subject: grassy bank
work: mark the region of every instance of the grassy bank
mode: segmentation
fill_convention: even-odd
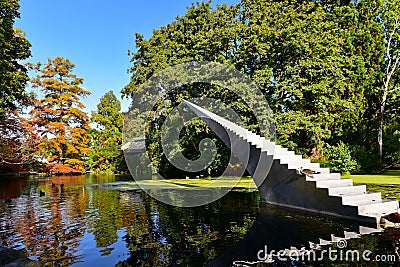
[[[253,181],[252,177],[242,177],[238,182],[236,177],[226,177],[221,179],[213,178],[206,178],[186,179],[150,180],[137,181],[121,182],[109,183],[101,186],[111,189],[118,190],[134,190],[146,188],[147,189],[160,189],[158,188],[167,189],[188,189],[193,190],[199,187],[208,188],[233,188],[233,190],[238,191],[255,190],[256,186]]]
[[[353,179],[354,184],[364,184],[367,186],[367,190],[373,192],[382,192],[382,198],[389,199],[395,199],[400,200],[400,170],[388,170],[382,174],[362,175],[356,175],[346,176],[343,178],[349,178]]]
[[[345,178],[349,178],[353,179],[354,183],[363,184],[370,184],[391,185],[400,185],[400,170],[388,170],[382,174],[359,175],[353,175],[343,177]]]
[[[121,190],[137,190],[142,188],[153,189],[161,188],[168,189],[196,189],[196,187],[215,188],[233,188],[233,190],[238,191],[255,190],[256,187],[251,177],[243,177],[236,183],[236,178],[225,178],[221,179],[211,178],[181,179],[152,180],[125,182],[120,182],[110,183],[104,186],[110,189]],[[353,179],[354,184],[366,184],[368,191],[377,192],[381,192],[383,198],[390,199],[400,199],[400,170],[389,170],[382,174],[364,175],[355,175],[345,176],[341,178],[349,178]]]

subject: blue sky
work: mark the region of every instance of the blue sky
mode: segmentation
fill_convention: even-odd
[[[120,97],[120,91],[129,81],[127,70],[130,65],[130,58],[127,54],[128,49],[134,52],[134,33],[138,32],[144,34],[146,38],[151,36],[152,30],[172,22],[176,16],[185,14],[186,7],[191,5],[192,0],[167,1],[153,0],[142,1],[128,0],[116,0],[112,1],[98,0],[71,0],[67,1],[53,0],[20,0],[20,7],[21,19],[16,21],[16,26],[22,29],[27,34],[27,38],[32,44],[32,57],[27,61],[34,62],[47,62],[48,57],[53,58],[57,56],[62,56],[71,60],[76,65],[75,72],[78,76],[84,78],[84,87],[93,93],[83,101],[88,111],[94,110],[102,95],[111,90]],[[232,3],[239,2],[232,0],[214,0],[213,4]],[[122,103],[123,110],[127,110],[130,101],[125,99]]]

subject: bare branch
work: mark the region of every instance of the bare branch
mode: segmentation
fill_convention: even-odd
[[[391,69],[389,74],[388,75],[389,81],[391,77],[396,70],[400,60],[400,58],[396,53],[396,60]]]
[[[399,28],[400,24],[400,13],[396,18],[394,23],[392,32],[390,33],[388,41],[386,47],[386,55],[389,60],[388,64],[386,68],[386,73],[388,76],[390,71],[390,76],[393,74],[395,67],[391,69],[393,70],[389,71],[391,67],[392,63],[392,58],[390,54],[390,46],[392,45],[392,41],[393,37],[396,33]],[[397,65],[398,61],[398,57],[397,56],[395,65]]]
[[[396,92],[398,90],[400,90],[400,87],[397,87],[393,89],[388,91],[389,94]]]

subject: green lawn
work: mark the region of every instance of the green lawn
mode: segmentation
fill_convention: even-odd
[[[352,178],[354,183],[363,184],[372,184],[389,185],[387,184],[394,185],[400,185],[400,170],[389,170],[381,174],[360,175],[356,175],[344,176],[343,178]]]
[[[400,170],[388,170],[382,174],[364,175],[356,175],[346,176],[342,178],[349,178],[353,179],[354,184],[364,184],[367,186],[367,190],[373,192],[382,192],[382,198],[387,199],[395,199],[400,200]]]
[[[150,180],[119,182],[108,183],[101,186],[109,189],[118,190],[127,190],[148,189],[195,189],[199,187],[208,188],[233,188],[234,191],[251,190],[257,189],[251,177],[242,177],[238,182],[236,177],[225,177],[220,179],[214,178],[207,178],[185,179],[179,179],[157,180],[158,179]]]
[[[232,186],[237,189],[240,188],[246,189],[249,188],[256,188],[256,186],[252,178],[248,176],[249,177],[243,177],[235,184],[234,185],[236,179],[238,178],[234,177],[233,176],[231,180],[229,177],[217,179],[215,178],[210,178],[182,179],[173,179],[165,180],[166,182],[178,185],[185,186],[190,186],[194,187],[194,186],[217,187],[232,187]]]
[[[219,179],[213,178],[180,179],[156,180],[152,180],[125,182],[120,182],[110,183],[104,186],[110,189],[119,190],[133,190],[142,188],[153,189],[159,188],[194,189],[197,187],[214,188],[229,188],[233,187],[233,190],[237,191],[248,190],[254,190],[256,187],[251,177],[244,177],[235,185],[232,180],[228,177]],[[344,176],[341,178],[349,178],[353,179],[354,184],[366,184],[368,191],[375,192],[381,192],[383,198],[390,199],[400,199],[400,170],[389,170],[382,174],[366,175],[356,175]]]

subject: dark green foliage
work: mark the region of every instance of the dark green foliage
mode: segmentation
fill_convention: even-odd
[[[389,118],[384,134],[387,141],[385,159],[389,162],[399,159],[398,137],[399,125],[395,122],[398,117],[398,89],[399,76],[396,67],[388,88],[385,87],[386,71],[391,62],[387,56],[388,33],[396,29],[395,38],[399,37],[395,19],[399,14],[397,1],[296,1],[242,0],[238,5],[213,8],[208,2],[190,6],[185,15],[153,32],[152,36],[146,40],[141,34],[136,34],[136,53],[132,55],[131,81],[122,91],[124,95],[130,96],[148,79],[160,70],[182,62],[207,60],[228,64],[246,74],[259,86],[275,115],[278,143],[315,160],[324,160],[322,155],[331,153],[331,165],[339,171],[355,171],[354,159],[358,160],[360,171],[375,169],[375,155],[379,154],[379,143],[376,138],[383,120],[380,113]],[[156,130],[149,130],[148,134],[159,135],[157,125],[162,125],[165,115],[184,99],[199,96],[206,96],[221,99],[235,109],[245,121],[248,128],[257,131],[257,123],[251,115],[247,105],[224,89],[213,86],[195,84],[172,91],[159,107],[165,114],[151,123]],[[205,126],[193,124],[188,133],[183,134],[181,144],[183,151],[193,151],[193,144],[198,144],[196,133]],[[172,170],[163,156],[160,145],[150,143],[149,151],[156,166],[163,166],[168,173]],[[397,38],[389,49],[393,61],[399,52]],[[357,148],[353,158],[344,143]],[[213,137],[207,131],[201,137]],[[195,153],[187,157],[196,157]]]
[[[326,150],[326,153],[329,159],[329,163],[331,171],[334,172],[351,172],[357,169],[358,165],[357,161],[352,157],[350,148],[345,143],[341,142],[336,146],[330,146],[329,144]]]
[[[89,130],[90,142],[90,151],[88,155],[88,161],[89,169],[99,172],[122,172],[126,171],[126,166],[121,148],[122,144],[122,138],[123,116],[121,112],[121,104],[112,91],[110,91],[101,98],[100,102],[97,106],[97,111],[93,112],[92,111],[91,122],[98,126],[93,129]]]
[[[1,0],[0,3],[0,81],[0,119],[4,114],[4,109],[14,109],[18,103],[26,99],[25,87],[28,80],[27,69],[22,65],[20,61],[26,59],[31,56],[30,49],[30,42],[25,38],[25,34],[19,29],[15,29],[14,26],[15,19],[20,17],[18,0]]]
[[[278,140],[282,144],[296,150],[306,149],[309,153],[315,148],[320,149],[331,140],[341,138],[346,134],[353,132],[361,123],[359,119],[363,111],[361,99],[362,89],[354,86],[351,77],[358,75],[349,65],[357,65],[356,58],[344,57],[343,39],[336,23],[319,3],[308,1],[294,3],[290,1],[242,1],[245,27],[242,45],[238,55],[245,64],[243,68],[260,87],[264,89],[268,102],[275,113],[277,125]]]
[[[389,162],[394,162],[400,160],[400,117],[397,115],[392,118],[388,121],[387,125],[384,130],[385,139],[384,148],[386,160]]]
[[[363,146],[357,145],[355,145],[351,147],[352,152],[352,156],[357,162],[359,164],[356,170],[357,170],[358,173],[365,174],[378,171],[381,167],[378,154],[376,152],[368,150]]]

